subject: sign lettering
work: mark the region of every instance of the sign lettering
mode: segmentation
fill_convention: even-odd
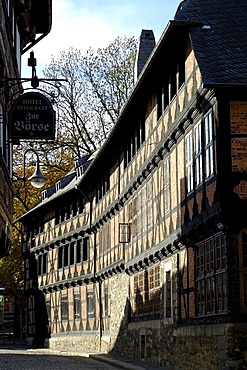
[[[24,94],[17,99],[10,113],[10,138],[27,139],[55,139],[55,112],[52,107],[51,103],[47,97],[37,92],[32,93],[33,92]]]

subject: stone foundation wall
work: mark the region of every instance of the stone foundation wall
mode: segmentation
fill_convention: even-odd
[[[146,362],[162,368],[168,368],[172,370],[182,370],[186,369],[193,370],[228,370],[247,369],[247,324],[226,324],[175,328],[171,326],[165,326],[161,321],[130,323],[122,338],[117,341],[115,347],[112,352],[120,354],[127,357],[142,359]]]
[[[168,323],[165,319],[149,321],[143,321],[132,323],[128,323],[129,313],[129,277],[124,274],[118,274],[111,278],[111,292],[109,306],[109,315],[110,317],[109,332],[104,332],[101,338],[99,332],[81,332],[74,334],[66,333],[52,336],[49,340],[49,348],[54,349],[65,350],[100,351],[132,358],[137,358],[161,368],[168,368],[172,370],[235,370],[239,369],[243,370],[247,370],[247,324],[227,324],[196,326],[178,327],[172,322]]]
[[[70,334],[55,336],[49,339],[49,348],[65,351],[71,350],[88,351],[100,351],[108,353],[117,354],[127,357],[142,359],[146,362],[162,368],[168,368],[172,370],[182,370],[186,369],[195,370],[242,370],[247,369],[247,324],[232,324],[175,328],[163,326],[159,320],[147,322],[132,323],[118,335],[114,348],[112,345],[112,338],[108,335],[103,335],[101,339],[99,334],[88,333],[82,332],[75,335]]]
[[[214,325],[190,327],[185,327],[179,328],[173,331],[173,335],[166,336],[166,345],[161,346],[161,366],[167,366],[176,370],[183,370],[186,368],[193,369],[214,370],[247,369],[247,324],[221,324],[219,325]],[[163,337],[160,343],[164,342],[165,337]]]
[[[53,349],[54,350],[66,351],[70,350],[85,352],[92,351],[99,351],[100,349],[100,337],[99,333],[89,333],[81,332],[75,335],[71,334],[57,335],[52,336],[49,340],[49,348]],[[108,348],[106,348],[103,351],[107,352]]]

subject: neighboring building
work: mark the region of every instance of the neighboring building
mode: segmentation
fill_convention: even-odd
[[[12,238],[13,198],[14,194],[12,180],[12,146],[13,142],[10,138],[10,111],[14,102],[23,92],[23,88],[21,82],[21,56],[50,32],[51,26],[51,8],[52,0],[1,0],[0,3],[0,259],[9,254],[11,246]],[[0,340],[4,341],[13,336],[14,328],[14,297],[10,297],[8,292],[5,297],[1,293],[6,286],[6,279],[0,280]]]
[[[28,299],[27,335],[30,344],[47,345],[54,349],[94,349],[142,359],[157,366],[175,369],[242,369],[247,367],[247,218],[247,65],[247,20],[246,1],[187,0],[181,3],[174,18],[168,25],[141,73],[133,91],[107,141],[94,157],[81,159],[71,173],[43,192],[42,202],[18,219],[23,225],[23,255],[25,259],[25,288]]]
[[[21,75],[21,55],[27,51],[50,31],[51,27],[51,0],[2,0],[0,3],[0,103],[0,199],[0,258],[9,253],[12,237],[13,190],[11,181],[12,173],[12,144],[9,138],[9,114],[11,106],[14,101],[23,91],[20,79]]]

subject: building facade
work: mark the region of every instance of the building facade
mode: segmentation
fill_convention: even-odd
[[[51,0],[2,0],[0,6],[0,105],[0,202],[0,258],[9,253],[12,239],[13,188],[12,185],[12,143],[9,137],[9,131],[10,125],[9,114],[12,104],[15,100],[23,91],[21,80],[21,56],[30,48],[50,32],[51,26]]]
[[[22,250],[25,262],[25,291],[28,298],[27,335],[29,344],[57,349],[93,349],[141,359],[156,366],[174,369],[242,369],[246,367],[247,301],[246,279],[247,275],[246,247],[247,243],[247,154],[246,122],[247,102],[247,37],[244,30],[247,25],[246,1],[187,0],[180,3],[173,21],[169,22],[162,36],[139,75],[134,89],[124,108],[109,138],[95,155],[78,160],[73,171],[50,188],[43,191],[41,202],[18,219],[23,228]]]

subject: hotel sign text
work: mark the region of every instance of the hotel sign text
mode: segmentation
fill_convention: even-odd
[[[22,95],[16,100],[10,113],[10,138],[13,139],[55,139],[55,112],[48,98],[42,94],[38,92],[30,92]]]

